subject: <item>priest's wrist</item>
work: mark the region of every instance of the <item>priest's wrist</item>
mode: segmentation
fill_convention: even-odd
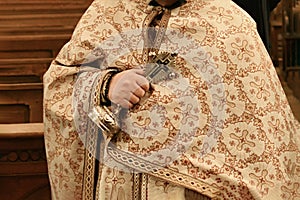
[[[110,83],[113,77],[114,76],[118,73],[122,71],[121,70],[117,68],[109,68],[108,70],[102,79],[102,83],[100,89],[100,104],[102,105],[109,106],[111,105],[111,101],[109,100],[108,95]]]

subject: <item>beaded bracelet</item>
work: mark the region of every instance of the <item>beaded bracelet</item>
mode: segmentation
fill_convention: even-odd
[[[121,71],[120,69],[116,68],[109,68],[104,76],[102,80],[102,83],[100,89],[100,101],[101,105],[110,106],[111,104],[111,102],[108,97],[109,88],[110,82],[114,75],[115,75]]]

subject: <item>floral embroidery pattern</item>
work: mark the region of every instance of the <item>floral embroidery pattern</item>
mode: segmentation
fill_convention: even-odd
[[[298,199],[300,195],[300,163],[299,140],[300,126],[293,116],[269,56],[256,32],[254,22],[240,9],[226,0],[203,0],[189,1],[184,5],[171,11],[168,27],[161,44],[161,49],[178,53],[175,70],[180,78],[154,85],[155,90],[142,104],[129,111],[125,117],[123,131],[110,142],[108,159],[113,165],[97,165],[94,158],[104,156],[94,149],[103,140],[96,137],[102,135],[89,122],[87,114],[95,96],[97,98],[97,88],[107,66],[119,67],[123,70],[138,67],[143,63],[143,37],[142,33],[143,21],[153,9],[145,0],[108,1],[95,0],[83,16],[74,32],[72,38],[63,48],[44,76],[44,104],[45,140],[53,199],[92,199],[95,189],[97,199],[121,198],[131,200],[138,196],[134,186],[142,182],[132,178],[131,171],[139,171],[149,174],[150,183],[158,186],[162,199],[168,190],[189,188],[215,199],[272,199],[279,197],[286,199]],[[148,186],[149,182],[144,182],[144,187]]]

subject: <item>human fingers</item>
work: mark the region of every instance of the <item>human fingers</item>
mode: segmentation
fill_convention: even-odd
[[[141,87],[142,87],[143,90],[148,91],[150,88],[150,84],[148,80],[146,79],[144,70],[139,68],[134,68],[136,69],[130,69],[138,75],[140,75],[138,79],[137,80],[137,84]]]
[[[108,95],[108,99],[109,97],[110,101],[121,106],[125,108],[132,108],[134,104],[138,103],[140,99],[139,95],[143,95],[144,92],[136,82],[136,77],[137,77],[141,76],[135,73],[136,72],[130,71],[129,70],[120,73],[114,76],[111,80]],[[134,94],[135,91],[137,91],[137,94]]]
[[[146,92],[150,89],[150,84],[148,80],[143,75],[137,74],[137,75],[136,79],[135,79],[138,86]]]
[[[146,91],[142,88],[139,86],[135,91],[134,89],[133,93],[136,97],[141,98],[145,95]]]
[[[135,105],[128,100],[126,99],[120,99],[117,104],[124,108],[130,109],[131,108]]]
[[[132,93],[128,99],[127,98],[123,98],[118,100],[118,104],[124,108],[128,108],[129,109],[131,108],[136,104],[140,102],[140,97],[138,97],[134,94]]]
[[[135,103],[136,105],[149,89],[149,81],[142,75],[140,75],[144,73],[142,69],[130,69],[132,70],[127,70],[120,73],[119,73],[112,78],[110,85],[108,94],[108,98],[114,103],[121,105],[122,107],[131,108]]]
[[[129,102],[134,105],[135,104],[137,104],[140,100],[141,97],[136,96],[134,93],[132,93],[129,99]]]

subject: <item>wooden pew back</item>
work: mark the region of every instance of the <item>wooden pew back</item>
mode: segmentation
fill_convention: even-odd
[[[43,75],[63,45],[70,39],[72,32],[81,16],[86,9],[90,4],[92,0],[18,0],[14,0],[8,1],[4,0],[0,0],[0,94],[0,123],[42,122],[42,106],[43,92],[42,79]]]
[[[50,190],[49,181],[47,173],[47,166],[44,146],[43,127],[43,123],[28,123],[24,124],[0,124],[0,195],[0,199],[4,199],[15,200],[19,199],[26,200],[50,200]]]

